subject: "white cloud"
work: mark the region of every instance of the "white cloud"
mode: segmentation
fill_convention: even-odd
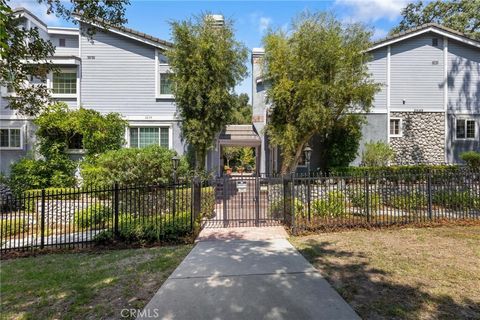
[[[28,10],[49,26],[57,26],[61,24],[62,20],[53,14],[47,14],[47,6],[43,3],[40,4],[36,1],[30,0],[32,1],[24,0],[12,0],[9,4],[10,7],[14,9],[15,8],[22,7]]]
[[[336,0],[334,5],[344,8],[346,8],[351,19],[355,21],[370,22],[374,22],[380,19],[384,19],[385,18],[392,21],[399,17],[402,9],[406,6],[409,0]]]
[[[379,40],[386,37],[388,35],[388,31],[380,28],[375,28],[374,31],[372,38],[373,41]]]
[[[269,27],[272,21],[272,19],[268,17],[260,17],[259,24],[259,32],[262,33],[266,31]]]
[[[273,21],[273,19],[267,16],[265,16],[258,12],[254,12],[250,14],[250,20],[251,24],[252,24],[258,28],[258,33],[263,34],[270,27]]]

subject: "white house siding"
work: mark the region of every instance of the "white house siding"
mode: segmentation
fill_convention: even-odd
[[[391,111],[413,111],[419,108],[425,112],[443,111],[443,42],[440,36],[432,34],[425,34],[408,39],[391,45]],[[438,38],[438,47],[432,46],[432,38]]]
[[[60,56],[78,56],[79,50],[79,40],[78,35],[67,35],[51,34],[50,36],[50,40],[55,47],[56,47],[55,54],[55,55]],[[61,38],[65,39],[65,47],[60,47],[59,44],[59,39],[62,39]]]
[[[448,125],[447,148],[447,160],[450,162],[461,162],[460,154],[466,151],[473,150],[480,151],[480,49],[465,45],[459,42],[453,40],[449,40],[448,47],[448,70],[447,74],[448,80]],[[477,139],[469,140],[456,140],[455,125],[457,118],[467,118],[476,120]]]
[[[155,74],[155,48],[146,44],[109,32],[97,31],[92,41],[82,34],[81,41],[82,75],[81,84],[81,100],[83,106],[97,110],[103,113],[118,112],[127,117],[133,116],[148,119],[152,117],[158,117],[174,120],[175,107],[173,99],[156,99]]]
[[[35,126],[28,120],[12,120],[0,119],[0,128],[21,128],[21,132],[23,141],[23,145],[22,149],[16,150],[5,150],[0,148],[0,172],[7,175],[10,171],[10,165],[25,156],[32,152],[35,144]]]
[[[372,112],[386,113],[387,97],[387,49],[385,46],[384,48],[380,48],[371,53],[370,54],[371,61],[368,62],[368,69],[371,75],[372,79],[377,83],[381,85],[380,91],[375,94],[374,101],[374,107]]]
[[[471,47],[452,40],[450,40],[448,44],[448,111],[450,112],[461,113],[480,114],[480,49]]]

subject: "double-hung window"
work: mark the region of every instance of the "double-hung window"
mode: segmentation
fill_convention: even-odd
[[[390,136],[395,137],[400,137],[402,134],[402,130],[401,126],[402,122],[401,119],[397,118],[391,118],[390,121]]]
[[[168,95],[172,95],[172,85],[171,74],[169,73],[160,73],[160,95],[163,96]]]
[[[163,147],[170,148],[169,143],[170,139],[168,127],[130,127],[130,147],[136,148],[140,148],[145,147],[151,145],[159,145]]]
[[[75,69],[64,69],[53,74],[52,82],[53,82],[52,88],[54,94],[77,94],[77,75]]]
[[[21,129],[19,128],[1,128],[0,131],[0,148],[11,149],[21,149],[22,147]]]
[[[456,135],[456,139],[475,139],[476,137],[476,125],[475,120],[471,119],[457,119],[456,122],[456,130],[455,128]]]

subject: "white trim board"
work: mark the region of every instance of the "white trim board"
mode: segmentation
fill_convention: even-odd
[[[438,29],[438,28],[431,26],[402,36],[383,42],[373,46],[367,50],[367,52],[402,41],[425,33],[432,32],[445,37],[467,44],[475,47],[480,49],[480,43],[459,35],[456,35],[446,31]]]

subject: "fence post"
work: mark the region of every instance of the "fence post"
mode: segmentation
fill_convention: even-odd
[[[45,203],[46,193],[45,189],[42,189],[41,196],[41,244],[40,246],[42,250],[44,248],[44,244],[45,226]]]
[[[227,204],[227,180],[225,174],[223,177],[223,185],[222,189],[223,203],[223,222],[224,226],[227,226],[228,224],[228,216],[227,209],[228,211]]]
[[[432,171],[428,170],[427,181],[428,203],[428,212],[429,220],[432,220],[432,185],[431,176],[431,172]]]
[[[192,182],[192,201],[193,211],[192,209],[193,215],[193,219],[197,219],[199,217],[201,210],[201,182],[199,177],[198,176],[194,176]]]
[[[367,221],[367,223],[370,223],[370,204],[369,185],[369,176],[368,172],[365,172],[364,179],[365,179],[364,183],[365,193],[365,206]]]
[[[114,188],[114,232],[115,236],[118,236],[119,232],[118,224],[119,222],[119,187],[118,183],[115,183]]]
[[[296,235],[296,231],[295,204],[295,190],[294,173],[291,173],[291,195],[290,200],[291,220],[291,224],[292,234]]]

